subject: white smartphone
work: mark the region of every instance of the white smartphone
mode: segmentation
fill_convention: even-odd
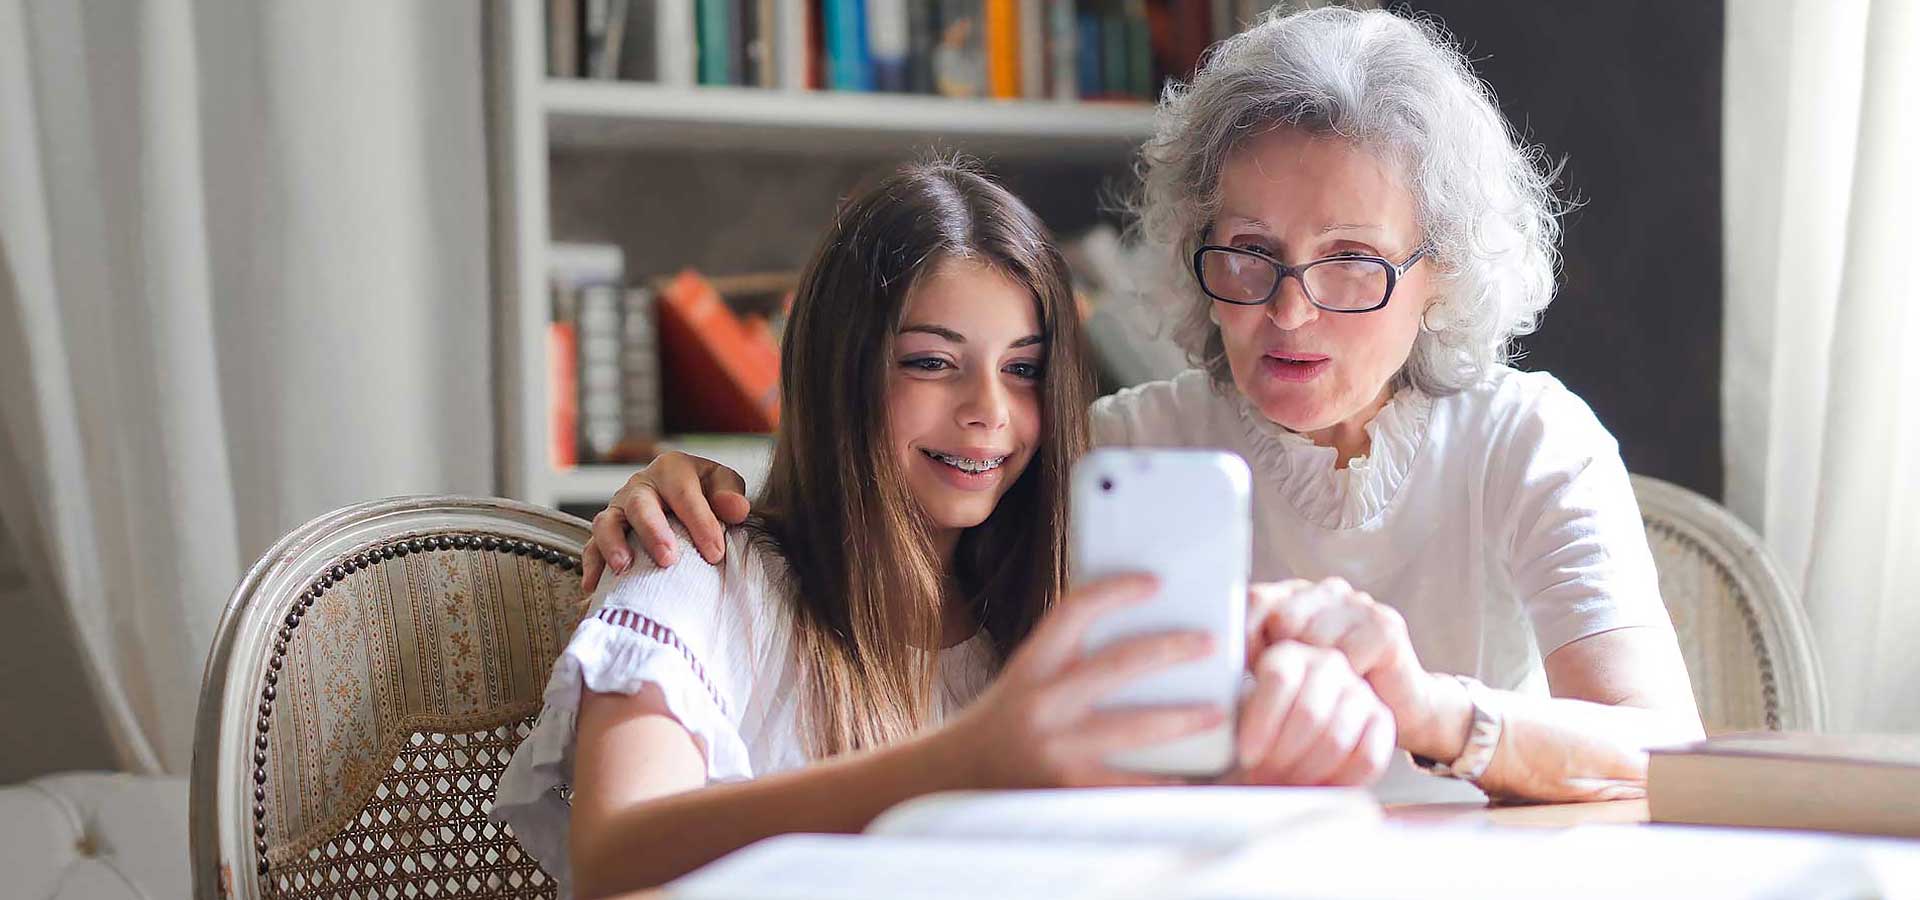
[[[1158,576],[1159,594],[1143,603],[1106,616],[1089,628],[1084,649],[1089,654],[1119,639],[1174,630],[1211,632],[1215,640],[1211,656],[1146,675],[1111,693],[1102,705],[1107,708],[1202,703],[1218,705],[1227,715],[1224,725],[1204,733],[1116,754],[1109,764],[1132,771],[1194,777],[1220,776],[1234,765],[1234,722],[1244,667],[1247,582],[1250,564],[1250,472],[1244,460],[1231,453],[1205,450],[1108,448],[1091,451],[1077,463],[1072,476],[1072,577],[1078,582],[1118,573],[1143,572]]]

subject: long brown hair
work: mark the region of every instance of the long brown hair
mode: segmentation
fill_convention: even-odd
[[[1068,469],[1088,445],[1087,409],[1093,386],[1064,261],[1039,219],[1014,196],[966,163],[936,162],[905,167],[843,205],[803,274],[782,344],[781,419],[771,470],[748,527],[783,556],[792,574],[793,620],[808,689],[802,716],[810,750],[817,756],[882,745],[912,733],[929,720],[946,576],[950,576],[1003,660],[1060,594],[1067,579],[1066,511]],[[925,515],[912,497],[892,455],[885,412],[896,332],[914,287],[945,263],[958,258],[983,264],[1031,291],[1048,352],[1041,384],[1041,438],[1031,460],[985,522],[962,533],[950,572],[943,572]]]

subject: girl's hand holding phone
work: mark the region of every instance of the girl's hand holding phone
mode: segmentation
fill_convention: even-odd
[[[971,770],[966,780],[983,788],[1172,784],[1177,779],[1115,769],[1106,760],[1116,752],[1156,744],[1217,728],[1228,714],[1214,705],[1201,704],[1100,710],[1099,701],[1125,683],[1166,668],[1205,657],[1212,651],[1213,636],[1203,632],[1167,632],[1119,640],[1090,655],[1082,653],[1087,628],[1104,615],[1147,600],[1157,588],[1152,576],[1121,575],[1088,581],[1076,587],[1046,616],[1009,660],[991,687],[932,739],[946,744],[946,757]]]

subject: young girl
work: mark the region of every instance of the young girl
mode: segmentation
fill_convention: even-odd
[[[678,558],[664,569],[641,563],[603,587],[553,671],[540,720],[503,775],[493,810],[573,896],[588,897],[662,883],[765,836],[796,831],[856,831],[893,803],[939,789],[1144,782],[1101,763],[1109,753],[1215,727],[1224,712],[1206,707],[1097,711],[1096,701],[1123,681],[1209,652],[1206,635],[1170,634],[1135,639],[1082,658],[1081,633],[1099,615],[1152,592],[1146,578],[1107,579],[1066,594],[1066,478],[1086,444],[1090,380],[1063,263],[1034,215],[1003,189],[964,167],[933,163],[904,170],[843,207],[804,274],[782,347],[782,419],[769,478],[747,526],[731,533],[722,563],[705,563],[678,529]],[[1295,646],[1266,664],[1286,685],[1262,684],[1270,699],[1294,692],[1307,666],[1332,702],[1288,720],[1275,742],[1316,746],[1341,729],[1386,718],[1385,711],[1338,657]]]

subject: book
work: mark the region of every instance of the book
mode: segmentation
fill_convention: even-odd
[[[816,5],[802,0],[776,0],[774,22],[775,64],[778,70],[777,85],[782,90],[805,90],[816,87],[810,76],[811,58],[813,54],[814,37],[811,33]]]
[[[1015,0],[984,0],[985,48],[987,71],[987,96],[996,99],[1018,99],[1022,92],[1020,14]]]
[[[663,419],[660,364],[657,325],[657,294],[650,286],[630,287],[625,294],[621,318],[620,354],[619,358],[622,443],[656,439],[662,434]]]
[[[916,0],[907,4],[908,16],[908,92],[916,94],[937,94],[933,73],[934,50],[940,38],[938,12],[933,3]]]
[[[867,33],[873,77],[873,88],[878,91],[900,93],[909,90],[909,57],[911,41],[908,7],[908,0],[866,0]]]
[[[549,462],[556,469],[568,469],[578,465],[578,356],[575,326],[571,319],[571,292],[557,294],[555,319],[548,324],[546,339],[548,370],[548,390],[547,394]]]
[[[575,77],[580,74],[579,57],[579,41],[581,25],[580,10],[580,0],[548,0],[547,6],[548,20],[548,77],[565,78]]]
[[[1822,735],[1770,732],[1728,734],[1687,745],[1649,750],[1648,789],[1650,819],[1659,822],[1800,829],[1920,837],[1920,735]]]
[[[1142,99],[1152,99],[1155,93],[1155,65],[1151,47],[1150,29],[1145,0],[1128,0],[1122,14],[1127,42],[1128,78],[1125,93],[1129,96]]]
[[[734,0],[695,0],[698,53],[698,67],[699,83],[703,85],[726,85],[739,83],[740,61],[735,58],[734,45],[736,24]]]
[[[1260,836],[1312,822],[1374,822],[1380,818],[1379,807],[1364,790],[1195,786],[1170,788],[1079,789],[940,793],[910,800],[879,816],[861,836],[788,835],[757,843],[667,886],[675,899],[791,897],[1064,898],[1116,896],[1178,876],[1198,858],[1217,857]]]
[[[698,33],[696,23],[695,0],[657,0],[657,10],[654,28],[654,80],[663,86],[685,87],[699,83]]]
[[[1049,79],[1052,98],[1057,101],[1076,101],[1080,95],[1078,80],[1079,54],[1077,48],[1078,24],[1073,0],[1046,0],[1048,19],[1048,47],[1051,70]]]
[[[1048,59],[1048,13],[1046,0],[1023,0],[1019,3],[1020,95],[1023,99],[1034,100],[1046,99],[1049,95],[1047,79],[1052,69]]]
[[[660,290],[657,302],[659,334],[668,426],[673,431],[770,432],[777,426],[779,413],[779,348],[751,329],[728,307],[709,281],[690,269],[679,274]]]
[[[585,24],[585,76],[593,79],[610,80],[618,78],[622,52],[629,21],[629,0],[587,0],[587,16]]]
[[[624,254],[618,246],[604,244],[556,242],[548,248],[548,281],[552,295],[553,312],[548,331],[550,456],[555,468],[569,468],[583,461],[582,436],[591,457],[595,448],[605,449],[618,439],[619,424],[617,307],[624,276]]]
[[[623,436],[623,408],[621,358],[621,310],[623,290],[619,284],[597,283],[580,287],[576,329],[579,366],[579,423],[584,445],[583,461],[605,461]]]
[[[861,0],[824,0],[823,10],[829,86],[834,90],[851,91],[871,91],[873,87],[873,73],[865,17],[865,3]]]
[[[1076,33],[1077,69],[1075,82],[1081,99],[1098,99],[1105,93],[1104,75],[1105,67],[1102,57],[1105,49],[1101,26],[1102,18],[1098,12],[1090,8],[1080,8],[1076,15]]]

